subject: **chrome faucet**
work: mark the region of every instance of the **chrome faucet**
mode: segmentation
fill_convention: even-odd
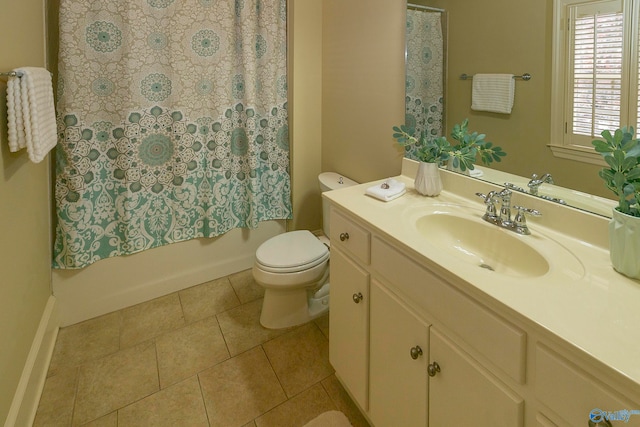
[[[553,178],[550,173],[546,173],[540,177],[534,173],[531,179],[528,184],[529,189],[531,195],[537,195],[539,187],[544,183],[554,184]]]
[[[500,198],[501,202],[500,214],[500,218],[502,226],[509,226],[511,223],[511,200],[512,192],[509,188],[504,188],[501,192],[497,194]]]
[[[534,216],[541,216],[540,212],[536,210],[514,205],[513,207],[517,212],[512,221],[511,218],[511,198],[512,192],[508,187],[499,192],[491,191],[487,194],[479,193],[474,193],[483,199],[486,206],[486,211],[482,218],[486,221],[490,223],[515,232],[519,234],[527,235],[531,234],[526,222],[526,214]],[[499,214],[497,213],[496,206],[498,202],[501,204]]]

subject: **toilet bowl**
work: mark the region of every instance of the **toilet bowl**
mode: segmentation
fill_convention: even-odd
[[[329,247],[327,238],[316,236],[308,230],[297,230],[274,236],[263,243],[257,250],[252,272],[256,282],[265,288],[265,292],[260,320],[261,325],[270,329],[279,329],[303,324],[324,314],[329,310]],[[321,191],[328,191],[357,184],[355,182],[334,172],[326,172],[319,175]],[[328,237],[328,206],[323,200],[323,231]]]

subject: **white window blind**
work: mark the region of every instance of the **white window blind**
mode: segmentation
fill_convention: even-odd
[[[552,70],[551,141],[549,145],[555,156],[602,165],[602,158],[593,148],[591,141],[600,137],[603,130],[613,131],[622,126],[635,126],[638,137],[640,124],[640,0],[554,0],[554,21]]]
[[[570,56],[573,60],[569,73],[570,128],[569,141],[570,145],[591,147],[591,141],[606,129],[613,130],[621,125],[621,109],[623,101],[624,57],[624,23],[621,0],[593,3],[572,6],[570,16],[571,31],[570,46]]]

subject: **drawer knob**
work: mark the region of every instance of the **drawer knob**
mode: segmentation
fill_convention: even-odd
[[[362,293],[358,292],[359,293],[353,294],[353,299],[354,303],[358,304],[359,302],[363,300],[363,296]]]
[[[423,351],[420,346],[415,346],[410,349],[410,354],[412,359],[416,360],[418,357],[422,356],[423,352]]]
[[[344,232],[339,235],[340,240],[344,242],[345,241],[349,239],[349,234],[346,232]]]
[[[434,363],[429,364],[427,368],[428,375],[431,377],[434,377],[437,373],[441,371],[441,369],[438,363],[436,362],[432,362]]]

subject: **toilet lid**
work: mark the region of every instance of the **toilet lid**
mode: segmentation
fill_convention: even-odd
[[[275,272],[294,272],[299,271],[313,267],[325,261],[329,256],[328,248],[315,236],[307,230],[300,230],[281,234],[271,238],[259,246],[256,252],[256,257],[257,261],[264,270]]]

